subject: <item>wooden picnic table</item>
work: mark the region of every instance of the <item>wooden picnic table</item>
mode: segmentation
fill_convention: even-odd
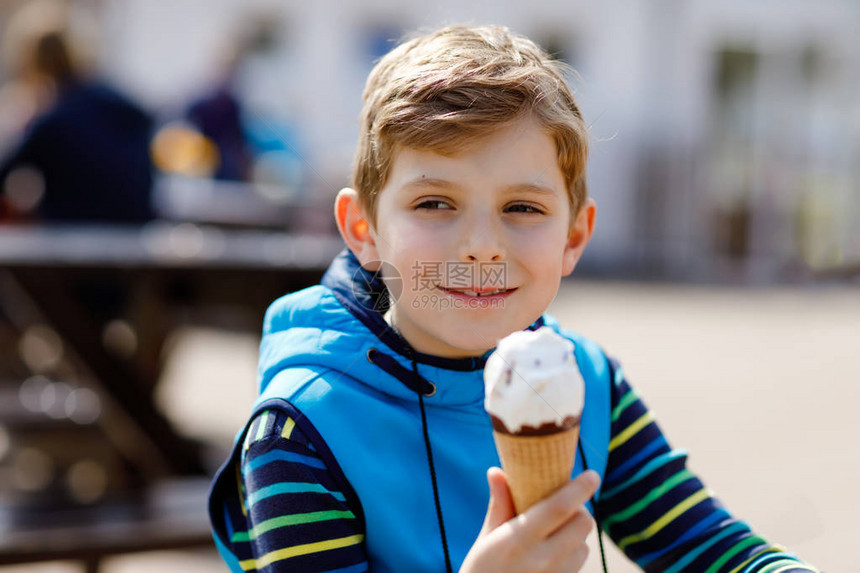
[[[145,491],[177,476],[196,479],[212,471],[205,463],[201,444],[182,435],[159,409],[154,397],[164,359],[165,340],[176,328],[193,323],[260,332],[265,309],[276,297],[317,283],[330,262],[343,247],[341,239],[330,235],[309,235],[275,231],[224,229],[181,223],[158,222],[139,228],[78,226],[62,227],[0,227],[0,317],[23,328],[33,320],[50,325],[88,374],[105,403],[121,415],[102,416],[99,423],[105,436],[140,475]],[[197,519],[192,527],[182,520],[182,512],[138,496],[113,507],[98,504],[91,508],[52,508],[55,517],[40,525],[32,521],[23,528],[21,518],[34,510],[0,506],[0,564],[53,559],[77,559],[96,567],[101,555],[145,549],[169,548],[210,542],[206,520]],[[118,356],[104,341],[105,317],[94,311],[93,295],[103,292],[123,295],[123,319],[132,327],[137,339],[134,356]],[[17,524],[3,532],[3,522]],[[199,490],[195,494],[205,515]]]

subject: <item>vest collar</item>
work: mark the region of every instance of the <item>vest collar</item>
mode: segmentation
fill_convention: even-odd
[[[372,333],[372,337],[362,338],[362,347],[354,349],[366,357],[367,361],[397,380],[415,397],[418,389],[422,389],[428,404],[440,403],[459,404],[482,402],[484,396],[483,369],[491,350],[479,357],[455,358],[442,357],[418,352],[395,330],[386,322],[383,316],[389,306],[388,292],[378,272],[372,272],[363,268],[353,253],[346,249],[336,257],[323,277],[321,283],[349,313],[351,317]],[[529,329],[535,329],[546,324],[542,316]],[[418,376],[413,373],[413,358],[417,366]]]

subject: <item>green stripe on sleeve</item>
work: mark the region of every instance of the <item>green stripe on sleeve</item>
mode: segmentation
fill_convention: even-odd
[[[260,418],[260,419],[255,437],[253,442],[260,441],[264,437],[265,431],[267,425],[270,412],[269,410],[265,410]]]
[[[250,531],[235,532],[231,539],[232,542],[244,542],[252,540],[269,531],[280,528],[300,524],[304,524],[337,519],[354,519],[355,515],[350,511],[331,510],[327,511],[322,511],[288,515],[281,516],[264,521],[255,526]]]
[[[695,477],[689,470],[684,469],[664,482],[658,487],[652,490],[648,495],[622,511],[618,512],[603,520],[602,526],[607,528],[612,524],[617,522],[626,520],[643,510],[650,504],[681,483]]]
[[[752,536],[745,539],[734,546],[713,563],[706,571],[705,573],[715,573],[719,571],[721,567],[736,555],[742,551],[754,545],[767,545],[767,542],[757,536]]]
[[[639,542],[652,537],[668,524],[688,510],[711,496],[708,490],[702,489],[679,503],[641,532],[634,534],[628,536],[617,543],[618,547],[623,551],[631,544]]]
[[[626,393],[618,403],[612,413],[611,421],[614,422],[619,418],[626,408],[637,401],[638,397],[636,393],[631,389]]]

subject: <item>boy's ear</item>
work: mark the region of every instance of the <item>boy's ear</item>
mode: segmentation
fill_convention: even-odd
[[[343,188],[338,194],[335,201],[335,216],[339,232],[349,248],[356,256],[363,267],[369,270],[377,270],[380,259],[370,223],[361,206],[357,192],[350,188]]]
[[[572,273],[591,237],[593,233],[596,211],[596,204],[593,199],[587,198],[576,217],[569,232],[567,244],[565,248],[563,257],[562,276],[567,276]]]

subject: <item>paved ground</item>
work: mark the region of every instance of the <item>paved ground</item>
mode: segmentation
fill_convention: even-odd
[[[776,289],[757,290],[604,283],[574,282],[565,285],[551,310],[565,326],[585,333],[622,361],[629,379],[646,399],[673,445],[690,450],[692,466],[735,514],[748,520],[759,533],[794,550],[819,567],[832,572],[860,571],[853,545],[860,536],[856,490],[860,475],[855,436],[860,432],[860,417],[855,414],[860,378],[852,364],[860,352],[860,289]],[[210,437],[226,447],[253,399],[256,339],[196,329],[179,336],[161,397],[168,410],[191,433]],[[212,553],[159,553],[107,561],[104,573],[197,572],[226,571]],[[4,573],[66,573],[79,569],[59,563],[51,566],[7,568]],[[612,550],[609,571],[623,573],[636,570]],[[209,418],[195,407],[202,395],[210,396],[216,408]],[[600,571],[595,552],[587,571]]]
[[[856,455],[860,419],[854,411],[860,378],[852,365],[860,352],[860,290],[746,290],[575,283],[562,291],[554,308],[563,324],[587,334],[622,361],[627,375],[654,411],[672,444],[690,450],[690,464],[736,515],[749,521],[760,534],[793,550],[822,569],[829,571],[860,571],[860,561],[852,557],[852,547],[860,535],[855,493],[860,473]],[[617,573],[636,570],[617,561],[610,569]]]

